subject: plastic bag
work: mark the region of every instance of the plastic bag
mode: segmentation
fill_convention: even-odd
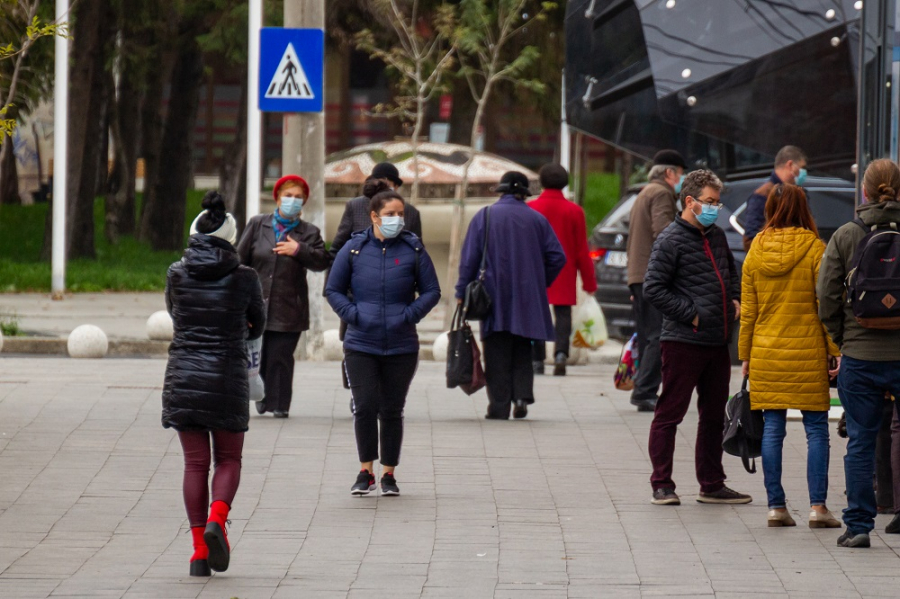
[[[601,308],[593,295],[588,295],[575,311],[573,319],[573,331],[571,344],[576,348],[596,349],[603,345],[608,339],[608,332],[604,316]]]
[[[247,340],[246,345],[248,359],[247,366],[250,394],[250,400],[255,401],[263,401],[265,394],[263,381],[259,373],[261,361],[262,337],[252,340]]]
[[[636,332],[624,346],[617,370],[614,376],[614,382],[616,389],[626,391],[632,390],[634,386],[633,380],[636,375],[639,364],[639,358],[637,348],[637,335]]]

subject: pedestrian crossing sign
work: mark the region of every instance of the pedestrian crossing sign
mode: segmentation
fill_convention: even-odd
[[[324,102],[324,31],[319,29],[262,28],[260,34],[259,110],[269,112],[322,112]]]

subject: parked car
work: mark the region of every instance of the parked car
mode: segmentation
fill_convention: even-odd
[[[625,340],[634,332],[634,317],[627,281],[627,256],[626,251],[630,213],[634,202],[643,185],[629,188],[607,217],[596,226],[592,232],[589,242],[598,285],[595,295],[603,310],[611,337]],[[821,237],[827,241],[836,229],[853,218],[856,204],[854,183],[834,178],[809,177],[804,185]],[[724,229],[731,249],[739,266],[743,264],[745,253],[743,246],[744,223],[741,217],[746,209],[746,200],[765,180],[751,179],[727,183],[721,195],[722,208],[717,224]],[[733,359],[737,360],[736,341],[737,335],[735,330],[732,352]]]

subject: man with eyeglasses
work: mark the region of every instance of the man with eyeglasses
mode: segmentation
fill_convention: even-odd
[[[677,429],[688,410],[693,392],[697,389],[699,418],[696,447],[696,477],[701,486],[697,502],[719,504],[751,503],[751,497],[726,487],[722,458],[723,423],[731,375],[731,363],[728,346],[730,332],[740,313],[738,273],[723,230],[715,225],[720,207],[720,195],[723,185],[715,174],[705,169],[689,173],[683,183],[680,196],[684,211],[659,236],[653,247],[644,284],[645,297],[663,314],[663,326],[660,343],[662,359],[662,391],[657,403],[649,436],[649,453],[653,467],[651,482],[653,490],[652,503],[658,505],[681,505],[672,478],[674,452]]]

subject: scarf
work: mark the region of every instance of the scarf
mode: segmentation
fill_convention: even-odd
[[[276,242],[280,242],[282,238],[295,229],[300,224],[300,219],[298,218],[294,220],[288,219],[281,215],[278,209],[276,209],[273,215],[272,224],[275,234]]]

